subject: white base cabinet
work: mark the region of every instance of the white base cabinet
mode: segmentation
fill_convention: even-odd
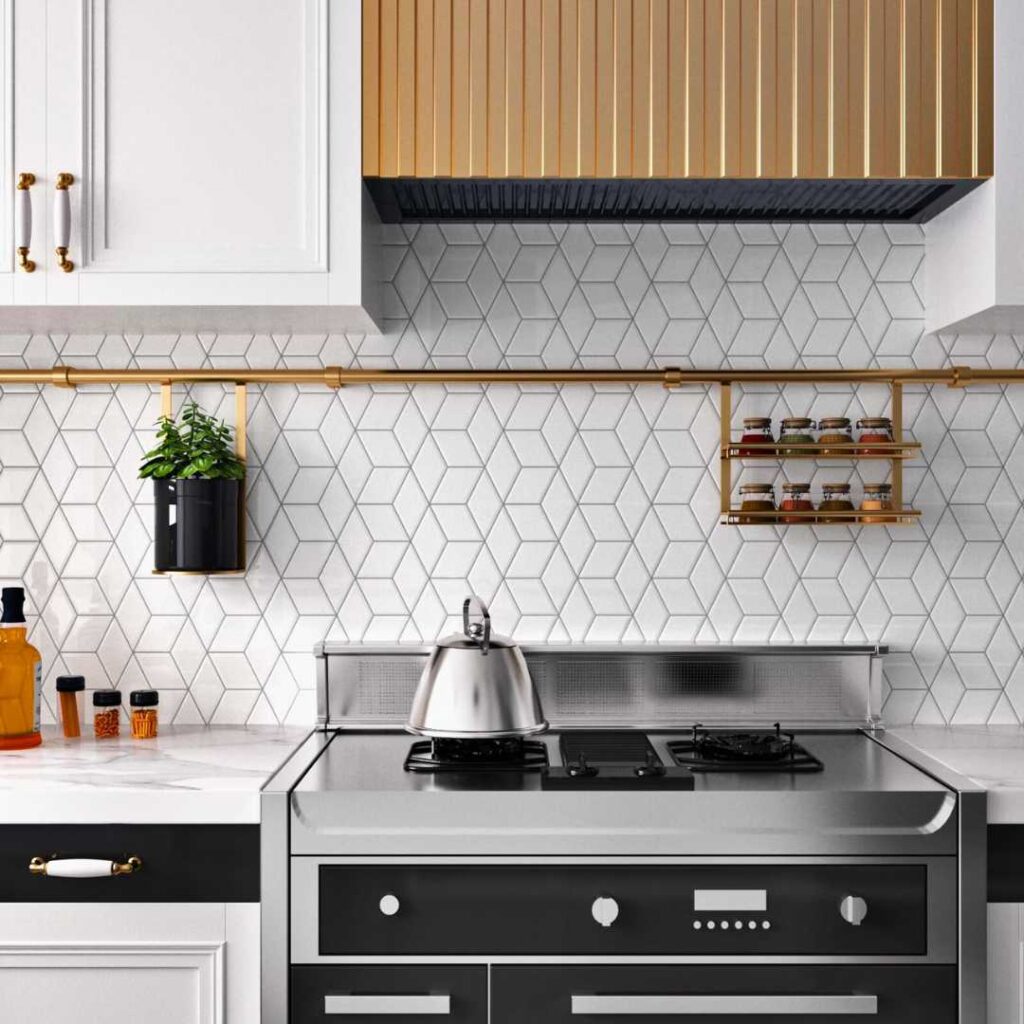
[[[260,1020],[259,993],[260,920],[258,904],[175,903],[157,904],[93,903],[12,904],[4,904],[0,919],[0,1017],[6,1021],[43,1021],[49,1024],[123,1024],[141,1020],[149,1024],[254,1024]]]

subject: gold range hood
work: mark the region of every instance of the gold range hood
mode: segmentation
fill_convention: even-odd
[[[363,174],[383,220],[486,219],[704,219],[927,220],[993,173],[993,0],[363,0]]]

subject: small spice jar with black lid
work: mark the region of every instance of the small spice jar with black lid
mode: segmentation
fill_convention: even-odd
[[[122,701],[122,693],[115,689],[93,691],[93,702],[94,712],[93,717],[94,735],[97,740],[102,739],[117,738],[120,734],[120,712]]]
[[[85,679],[81,675],[69,676],[62,675],[56,678],[56,689],[58,696],[58,717],[64,738],[79,738],[81,734],[81,724],[84,717],[84,701]]]
[[[158,711],[159,693],[154,690],[137,690],[131,692],[129,700],[131,711],[131,734],[133,739],[141,739],[156,738],[158,729]]]

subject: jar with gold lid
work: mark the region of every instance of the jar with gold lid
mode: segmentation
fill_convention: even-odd
[[[742,484],[739,489],[741,496],[741,502],[740,511],[745,512],[772,512],[776,511],[774,488],[773,484]]]
[[[811,488],[809,483],[798,483],[788,482],[783,485],[783,498],[779,507],[781,512],[811,512],[815,510],[810,494]],[[781,521],[787,523],[805,523],[813,521],[812,517],[800,515],[783,516]]]
[[[820,432],[818,442],[821,447],[823,455],[849,454],[849,448],[853,440],[850,418],[845,417],[822,418],[819,422]]]
[[[822,487],[822,499],[818,507],[818,512],[854,512],[854,506],[850,498],[851,487],[849,483],[824,483]]]
[[[856,425],[859,432],[858,441],[858,450],[861,455],[878,455],[885,454],[885,449],[872,449],[871,444],[889,444],[893,442],[892,426],[891,419],[884,417],[861,418]]]
[[[781,420],[780,444],[787,442],[801,447],[780,450],[782,455],[789,456],[814,454],[805,447],[814,444],[813,430],[815,425],[813,420],[803,417],[788,417]]]
[[[892,494],[892,485],[888,483],[864,484],[861,511],[880,511],[889,512],[893,511]],[[871,523],[886,522],[886,517],[871,517],[865,516],[861,521],[865,523]]]
[[[774,437],[772,431],[772,419],[764,417],[749,417],[743,419],[743,431],[740,442],[741,445],[752,444],[756,445],[774,443]],[[740,455],[750,455],[758,453],[758,447],[746,448],[742,447],[738,450]]]

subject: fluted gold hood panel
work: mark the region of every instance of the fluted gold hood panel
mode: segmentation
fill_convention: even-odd
[[[371,178],[820,179],[978,179],[992,174],[992,106],[993,0],[363,0],[363,173]]]

